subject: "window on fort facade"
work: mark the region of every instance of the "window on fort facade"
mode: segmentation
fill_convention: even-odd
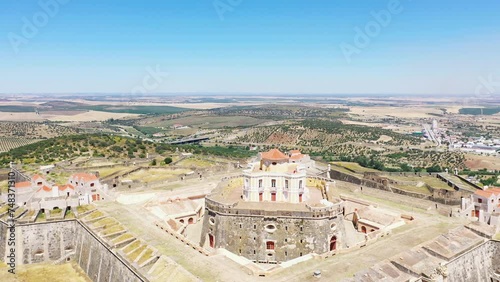
[[[274,189],[276,186],[276,179],[272,179],[271,181],[271,185]]]
[[[269,250],[274,250],[275,248],[275,242],[273,241],[267,241],[266,244],[266,249]]]
[[[264,180],[260,179],[258,181],[258,187],[261,188],[262,188],[263,181]]]
[[[478,201],[478,203],[482,203],[482,199],[479,198]]]
[[[288,180],[285,180],[285,188],[288,189],[289,187]]]
[[[303,182],[301,179],[299,182],[299,187],[300,189],[304,187],[301,186],[303,186]]]

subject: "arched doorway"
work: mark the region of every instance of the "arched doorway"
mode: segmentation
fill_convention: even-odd
[[[361,230],[363,234],[364,232],[366,235],[367,231],[367,230],[365,226],[362,226]]]
[[[334,237],[331,237],[330,242],[330,251],[332,251],[336,250],[336,243],[337,239],[336,236],[332,236]]]
[[[188,220],[188,224],[193,224],[194,222],[193,218],[189,218]]]

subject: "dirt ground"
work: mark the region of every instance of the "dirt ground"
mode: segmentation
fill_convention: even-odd
[[[119,113],[115,113],[95,111],[90,111],[86,112],[81,112],[76,114],[73,112],[69,112],[65,114],[41,114],[39,115],[33,112],[0,112],[0,121],[42,121],[46,120],[55,121],[80,121],[78,122],[87,121],[104,121],[112,118],[117,119],[128,117],[134,117],[138,116],[137,114]]]
[[[365,116],[390,116],[404,118],[423,118],[434,117],[428,113],[440,114],[443,112],[437,108],[423,107],[350,107],[350,113]]]
[[[116,113],[96,111],[89,111],[78,114],[74,115],[43,115],[41,116],[51,121],[104,121],[112,118],[117,119],[128,117],[135,117],[140,116],[136,114],[120,113]]]
[[[466,159],[465,164],[468,168],[472,170],[476,170],[485,168],[489,170],[500,170],[500,157],[488,156],[484,156],[472,154],[466,154]]]

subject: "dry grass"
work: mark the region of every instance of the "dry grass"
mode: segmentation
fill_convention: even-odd
[[[177,177],[177,176],[185,174],[191,171],[187,169],[181,169],[159,168],[152,168],[150,169],[143,169],[126,176],[127,179],[134,180],[139,180],[148,182],[155,181],[160,181],[169,179]]]
[[[339,166],[341,166],[345,168],[350,169],[356,172],[356,173],[373,172],[381,172],[375,169],[367,168],[363,167],[357,163],[351,162],[332,162],[330,163]]]
[[[117,166],[115,167],[114,167],[98,169],[100,177],[100,178],[104,178],[114,173],[122,171],[126,171],[126,170],[130,169],[130,167],[122,166]]]
[[[452,191],[454,189],[446,184],[445,182],[441,180],[436,177],[428,176],[424,176],[420,177],[416,176],[411,176],[407,177],[401,176],[392,176],[388,178],[401,181],[406,181],[423,182],[433,187],[434,188],[448,190]]]
[[[82,206],[77,206],[77,212],[80,214],[85,212],[90,211],[95,209],[95,207],[91,205],[80,205]]]
[[[422,118],[435,117],[428,113],[436,114],[440,114],[443,112],[437,108],[425,107],[350,107],[350,113],[363,116],[380,116],[378,117],[388,116],[404,118]]]
[[[117,243],[130,239],[135,237],[133,236],[132,235],[128,233],[124,233],[117,237],[112,240],[113,243]]]
[[[128,253],[137,248],[140,246],[141,246],[141,242],[138,240],[135,241],[131,243],[132,244],[127,245],[123,251],[125,252],[123,253]]]
[[[104,121],[112,118],[116,119],[120,119],[128,117],[135,117],[139,116],[138,114],[120,113],[116,113],[96,111],[89,111],[87,112],[79,113],[75,115],[51,115],[43,114],[42,117],[47,119],[51,121],[76,121],[80,122],[85,121]]]
[[[109,226],[111,227],[106,227],[102,233],[104,234],[102,235],[107,235],[111,234],[125,230],[125,228],[120,225],[116,224],[118,225]]]
[[[472,154],[467,154],[465,155],[466,159],[465,164],[469,169],[473,170],[477,170],[485,168],[489,170],[500,170],[500,162],[498,157],[490,156],[484,156]]]
[[[111,218],[104,218],[102,219],[97,221],[92,224],[93,227],[97,228],[105,226],[117,225],[115,224],[119,223],[115,220]]]
[[[142,252],[146,249],[147,245],[142,245],[134,251],[128,255],[127,254],[127,258],[132,262],[135,261]]]
[[[140,265],[148,260],[152,257],[153,251],[152,249],[148,248],[147,248],[145,252],[138,261],[139,266]]]
[[[3,266],[0,266],[0,281],[35,282],[43,281],[60,282],[87,282],[91,281],[79,266],[75,263],[67,263],[60,265],[40,264],[22,265],[16,266],[16,275],[13,275],[7,272]]]
[[[396,187],[402,190],[406,191],[411,192],[428,195],[431,195],[431,192],[424,186],[420,186],[402,185],[393,185]]]
[[[105,215],[101,212],[99,211],[95,211],[89,214],[90,215],[85,216],[85,220],[90,220],[98,218],[103,216]]]
[[[215,163],[210,161],[196,158],[187,158],[177,163],[178,166],[189,167],[204,168],[211,167],[215,165]]]

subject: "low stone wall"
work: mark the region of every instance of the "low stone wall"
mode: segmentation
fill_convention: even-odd
[[[443,204],[450,205],[459,205],[461,202],[461,197],[468,195],[466,191],[461,190],[457,191],[453,191],[444,189],[438,189],[426,184],[427,189],[432,193],[429,195],[403,190],[399,188],[389,185],[386,186],[378,182],[366,178],[369,177],[381,177],[394,175],[401,176],[433,176],[437,177],[438,173],[421,173],[399,172],[383,172],[379,173],[375,172],[368,172],[364,174],[365,178],[361,178],[342,172],[331,169],[330,174],[331,178],[334,179],[351,183],[364,187],[374,188],[412,197],[422,199],[426,199]],[[395,181],[393,182],[401,183],[401,181]]]

